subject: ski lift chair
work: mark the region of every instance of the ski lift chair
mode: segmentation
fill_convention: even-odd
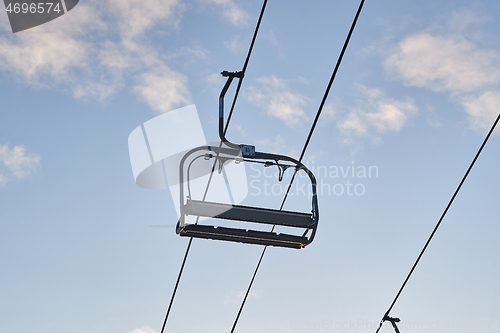
[[[315,235],[319,219],[319,214],[316,189],[316,180],[313,174],[305,165],[293,158],[287,156],[260,152],[256,152],[254,146],[246,145],[239,145],[229,142],[224,136],[224,97],[234,77],[243,78],[242,72],[231,72],[223,71],[221,75],[229,77],[221,92],[219,100],[219,135],[222,143],[220,147],[214,146],[202,146],[194,148],[187,152],[180,161],[179,169],[180,195],[180,218],[177,224],[176,231],[180,236],[228,241],[269,246],[283,247],[300,249],[311,243]],[[311,212],[307,213],[213,202],[201,200],[196,200],[191,197],[189,173],[192,162],[201,157],[208,159],[215,159],[214,167],[218,163],[220,173],[225,162],[233,160],[237,163],[243,161],[253,163],[259,163],[265,166],[272,166],[276,165],[279,169],[279,179],[281,182],[285,169],[294,168],[296,172],[305,172],[308,176],[311,183]],[[194,223],[192,224],[186,223],[186,216],[204,217],[295,228],[303,230],[302,235],[297,235],[267,231],[250,230],[241,228],[232,228]],[[188,195],[184,194],[186,180]],[[185,164],[190,160],[186,171]]]

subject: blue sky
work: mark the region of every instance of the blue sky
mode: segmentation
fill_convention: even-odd
[[[135,185],[126,140],[133,129],[160,114],[195,103],[207,141],[217,141],[217,98],[224,81],[219,72],[241,70],[262,3],[231,0],[119,0],[81,1],[70,13],[41,26],[12,35],[5,11],[0,16],[0,330],[4,332],[63,333],[150,333],[159,332],[187,242],[171,229],[150,226],[175,224],[177,217],[168,191],[146,190]],[[269,248],[236,332],[372,332],[391,302],[500,109],[500,4],[495,1],[402,2],[386,0],[366,3],[304,160],[313,170],[376,169],[371,175],[325,174],[317,179],[325,185],[319,192],[320,220],[316,240],[303,250]],[[358,5],[357,1],[269,1],[228,135],[232,141],[256,145],[257,149],[298,157]],[[499,196],[500,135],[497,128],[391,314],[402,319],[401,332],[498,332],[500,326]],[[165,332],[229,332],[262,247],[195,239]],[[253,195],[251,189],[247,201],[253,204],[279,205],[281,195]],[[285,208],[302,206],[307,199],[295,195]],[[254,169],[247,169],[248,181],[261,180]],[[359,192],[347,192],[347,182]]]

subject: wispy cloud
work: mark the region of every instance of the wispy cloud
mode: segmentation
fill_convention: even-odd
[[[145,327],[135,329],[131,331],[127,332],[130,333],[157,333],[157,331],[156,331],[149,326],[143,326]]]
[[[11,148],[8,144],[0,145],[0,188],[12,181],[21,180],[31,177],[30,176],[40,165],[41,156],[40,155],[28,152],[26,147],[22,145],[15,146]]]
[[[338,111],[334,103],[329,103],[325,104],[322,111],[322,116],[323,114],[324,118],[332,120],[336,118]],[[339,102],[338,98],[335,98],[335,102]]]
[[[96,11],[88,4],[81,4],[72,11],[72,15],[66,15],[48,23],[17,34],[5,34],[0,37],[0,68],[12,72],[21,82],[25,82],[37,88],[72,87],[79,90],[83,86],[92,86],[102,80],[92,69],[91,63],[96,51],[96,46],[91,39],[83,37],[88,33],[97,35],[106,29],[106,24],[96,15]],[[102,97],[110,91],[107,87],[106,91],[96,91],[99,89],[87,89]]]
[[[466,40],[463,36],[437,35],[424,32],[406,38],[399,43],[397,51],[386,59],[385,66],[389,72],[393,73],[407,85],[426,88],[437,91],[462,92],[470,92],[497,84],[500,80],[500,56],[493,51],[481,49],[470,41]]]
[[[286,81],[272,75],[270,76],[262,77],[257,79],[255,84],[249,87],[246,97],[249,101],[266,110],[267,114],[272,117],[282,120],[287,126],[292,127],[307,119],[306,115],[303,108],[307,103],[306,97],[298,93],[294,93],[289,89]]]
[[[18,78],[20,83],[28,84],[38,89],[57,89],[69,91],[77,98],[91,97],[101,99],[106,98],[122,89],[127,79],[138,84],[130,89],[135,92],[155,110],[164,112],[181,104],[189,103],[190,95],[186,76],[171,69],[168,62],[180,54],[189,59],[206,57],[204,50],[198,47],[186,48],[171,52],[171,57],[160,56],[144,35],[155,27],[162,25],[175,29],[180,19],[184,6],[177,0],[112,0],[104,1],[90,0],[85,3],[81,3],[67,15],[25,32],[0,36],[0,68],[11,73]],[[163,91],[163,96],[159,96],[162,89],[168,89]]]
[[[122,39],[131,39],[142,36],[144,33],[160,23],[175,25],[179,22],[180,14],[182,7],[179,0],[150,0],[146,1],[140,0],[109,0],[108,4],[110,13],[112,13],[118,17],[119,27]]]
[[[478,96],[467,96],[461,99],[461,103],[468,115],[471,123],[473,127],[479,130],[485,130],[489,129],[500,112],[500,90],[494,91],[487,91]]]
[[[173,109],[175,105],[186,104],[190,104],[190,94],[187,85],[187,77],[179,73],[175,72],[165,65],[161,68],[157,68],[154,72],[148,72],[139,76],[139,83],[134,87],[134,91],[138,93],[143,99],[145,99],[152,108],[160,112],[167,112]]]
[[[384,65],[388,73],[408,86],[418,87],[438,92],[448,93],[451,99],[460,104],[470,120],[471,127],[481,131],[491,126],[493,114],[498,114],[498,91],[500,83],[500,52],[482,46],[481,38],[485,34],[480,31],[473,34],[469,32],[471,26],[478,25],[485,20],[480,19],[473,12],[453,12],[444,25],[440,25],[402,39],[392,53],[386,58]]]
[[[200,0],[209,4],[214,4],[220,6],[222,9],[223,16],[231,23],[238,26],[243,26],[247,24],[249,19],[249,15],[233,0]]]
[[[248,48],[250,44],[249,44],[251,40],[251,36],[242,37],[241,35],[236,35],[230,40],[224,42],[224,44],[228,50],[232,52],[233,53],[237,54],[245,52]]]
[[[356,106],[350,108],[349,112],[338,120],[337,126],[344,134],[347,137],[346,142],[352,141],[352,136],[371,136],[378,140],[378,135],[388,132],[398,132],[407,123],[411,116],[417,113],[418,109],[413,100],[409,98],[402,100],[397,100],[386,96],[382,90],[378,89],[370,89],[364,86],[359,86],[360,97],[356,102]]]
[[[8,43],[4,38],[0,43],[0,56],[2,60],[2,66],[6,68],[8,67],[32,84],[40,84],[41,77],[46,76],[62,81],[66,79],[69,74],[69,68],[82,68],[89,55],[85,43],[79,42],[60,33],[47,33],[42,39],[39,35],[32,34],[20,35],[18,43]]]

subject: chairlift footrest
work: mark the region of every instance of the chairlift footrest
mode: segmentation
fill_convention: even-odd
[[[300,249],[310,243],[307,237],[279,233],[239,229],[223,227],[217,227],[205,225],[191,224],[181,228],[178,232],[181,236],[207,239],[231,241],[236,242],[269,246],[283,247]]]

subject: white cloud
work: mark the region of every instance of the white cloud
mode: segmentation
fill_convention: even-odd
[[[377,108],[375,112],[366,113],[367,120],[376,128],[379,133],[383,133],[389,131],[399,131],[407,121],[409,114],[414,113],[417,109],[412,101],[404,101],[404,102],[388,99],[386,100],[380,100],[377,105]]]
[[[473,30],[473,26],[482,24],[486,19],[471,12],[464,11],[452,13],[444,25],[440,25],[426,31],[418,33],[403,39],[392,54],[386,58],[384,63],[386,70],[407,85],[428,89],[434,91],[448,93],[451,99],[461,105],[468,116],[471,127],[481,131],[490,127],[498,112],[500,76],[500,52],[481,46],[485,32]]]
[[[482,26],[486,22],[492,20],[486,16],[473,11],[465,10],[460,10],[458,11],[454,11],[448,15],[445,29],[454,33],[463,35],[474,31],[474,28]]]
[[[224,77],[219,73],[213,73],[208,75],[204,78],[204,82],[211,86],[217,86],[216,91],[220,91],[221,88],[219,87],[223,87],[225,82]]]
[[[48,23],[20,33],[0,36],[0,68],[13,73],[20,82],[33,86],[38,89],[58,89],[69,91],[77,98],[94,97],[103,99],[115,93],[123,86],[126,79],[132,78],[139,84],[131,89],[136,92],[149,104],[152,109],[162,111],[177,104],[186,103],[190,100],[187,85],[187,77],[170,69],[166,62],[176,58],[202,60],[206,58],[205,50],[199,47],[183,48],[169,56],[161,58],[157,51],[148,44],[144,37],[144,33],[160,24],[175,26],[180,17],[178,13],[185,7],[176,0],[153,0],[149,1],[135,0],[114,0],[104,1],[90,0],[85,3],[81,3],[69,14]]]
[[[269,31],[261,33],[259,36],[264,41],[268,41],[274,48],[276,53],[279,57],[283,58],[285,53],[282,46],[278,40],[277,36],[276,35],[273,30],[269,30]]]
[[[406,38],[400,42],[395,53],[389,56],[385,62],[386,69],[402,79],[406,85],[426,88],[437,91],[468,92],[500,83],[500,58],[498,54],[492,51],[481,49],[461,36],[439,36],[424,32]]]
[[[27,178],[39,167],[41,158],[40,155],[27,152],[25,145],[20,145],[10,148],[8,144],[4,145],[0,145],[0,187],[5,186],[8,182],[16,180],[22,180]]]
[[[249,15],[241,8],[236,4],[234,0],[203,0],[204,2],[213,4],[217,5],[221,7],[223,12],[223,16],[227,19],[234,25],[245,25],[248,23]]]
[[[268,115],[282,120],[288,126],[293,127],[303,120],[308,119],[303,109],[307,102],[307,98],[300,94],[291,92],[288,88],[285,80],[279,79],[272,75],[266,77],[262,77],[256,80],[256,85],[252,85],[248,90],[246,97],[249,101],[266,110]]]
[[[43,34],[43,38],[36,34],[29,34],[19,35],[18,43],[11,43],[5,38],[0,41],[0,58],[3,67],[11,69],[33,84],[39,84],[42,76],[48,76],[60,82],[66,80],[68,76],[70,68],[82,68],[89,57],[87,44],[69,37],[63,33],[56,32]]]
[[[366,119],[362,115],[360,111],[354,110],[348,114],[346,118],[338,123],[338,127],[344,132],[354,133],[356,135],[361,136],[367,134],[368,130],[368,125]]]
[[[191,103],[190,93],[188,87],[188,78],[181,73],[173,70],[168,66],[165,60],[161,59],[156,50],[133,40],[129,40],[122,43],[115,43],[107,41],[106,46],[101,52],[101,64],[107,68],[110,74],[114,76],[116,82],[121,82],[122,75],[134,76],[135,84],[131,89],[137,94],[154,110],[161,112],[166,112],[173,109],[179,105]],[[170,59],[184,55],[184,59],[190,58],[200,60],[206,57],[205,51],[197,47],[192,48],[182,48],[174,54],[170,55]],[[194,60],[187,60],[186,61],[191,62]]]
[[[358,105],[352,108],[346,116],[337,122],[337,126],[346,135],[350,136],[354,135],[359,136],[382,134],[388,132],[398,132],[408,121],[411,116],[417,113],[418,110],[413,100],[408,98],[404,100],[396,100],[388,97],[379,89],[369,89],[360,85],[361,96],[365,98],[357,101]]]
[[[119,17],[119,25],[122,38],[129,39],[141,36],[145,32],[161,22],[173,23],[174,25],[179,19],[177,10],[181,9],[180,0],[150,0],[146,1],[142,0],[109,0],[109,11]]]
[[[250,44],[251,38],[252,37],[245,38],[239,35],[233,37],[230,41],[224,41],[224,44],[229,51],[236,54],[241,53],[247,50]]]
[[[131,52],[135,52],[138,47],[134,47],[132,48],[130,43],[124,44],[124,45],[112,42],[113,41],[106,40],[102,45],[99,53],[99,57],[100,65],[115,73],[120,74],[125,70],[132,68],[137,65],[132,56]]]
[[[95,55],[96,45],[89,39],[83,37],[87,34],[98,34],[106,29],[106,25],[101,21],[94,8],[88,4],[81,4],[72,11],[72,15],[66,15],[45,24],[20,33],[2,35],[0,39],[0,67],[11,72],[21,81],[39,88],[66,87],[65,90],[79,89],[83,86],[90,86],[89,91],[93,91],[100,98],[109,93],[109,86],[104,91],[98,91],[97,86],[92,88],[95,83],[101,81],[101,78],[96,79],[90,65],[92,59]]]
[[[161,68],[157,68],[153,71],[140,75],[138,85],[134,86],[134,91],[140,95],[155,110],[163,113],[174,109],[175,105],[190,103],[190,95],[187,86],[187,77],[179,73],[173,71],[165,65]]]
[[[338,111],[334,105],[333,103],[329,103],[325,105],[324,105],[323,109],[322,114],[325,118],[330,119],[335,119],[336,115],[338,112]],[[338,99],[336,99],[336,102],[338,102]]]
[[[475,129],[482,130],[489,130],[491,127],[494,121],[500,112],[500,91],[486,91],[478,97],[472,96],[466,97],[461,100],[461,102],[470,119],[471,124]]]
[[[157,331],[156,331],[149,326],[143,326],[145,327],[135,329],[132,331],[127,332],[129,333],[157,333]]]
[[[192,59],[192,62],[205,61],[207,60],[208,56],[208,51],[200,46],[196,45],[192,47],[182,47],[177,53],[176,51],[175,57],[180,57],[185,58]]]
[[[203,91],[206,91],[214,95],[218,95],[223,87],[225,82],[225,78],[220,75],[220,73],[214,73],[206,75],[202,78],[203,84],[204,82],[204,87]]]

